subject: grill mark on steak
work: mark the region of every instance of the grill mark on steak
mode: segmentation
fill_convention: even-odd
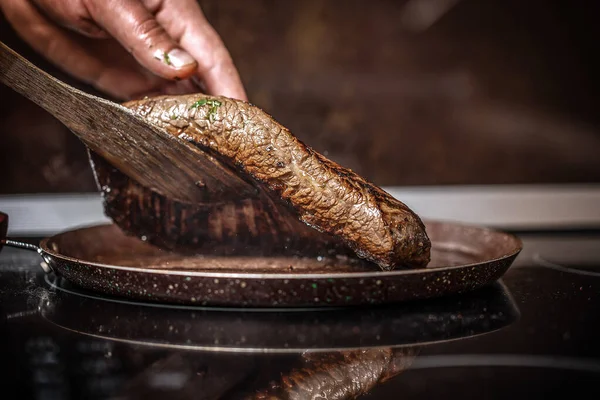
[[[129,102],[124,105],[166,131],[192,143],[226,165],[237,170],[239,175],[259,189],[256,198],[245,198],[250,202],[246,206],[263,211],[256,214],[255,222],[264,217],[272,237],[284,232],[320,242],[333,241],[339,250],[341,242],[360,257],[377,264],[383,269],[392,269],[399,266],[424,267],[430,260],[430,242],[421,219],[404,204],[350,170],[337,165],[300,141],[263,111],[245,102],[226,98],[200,95],[162,96]],[[239,233],[239,227],[233,228],[229,222],[230,215],[219,215],[224,220],[221,229]],[[207,207],[204,212],[206,217],[214,218],[214,207]],[[249,215],[241,203],[236,203],[240,214]],[[209,106],[206,101],[219,101],[220,107]],[[312,228],[314,232],[308,232],[306,226]],[[197,106],[200,99],[205,104]],[[163,201],[162,206],[169,206]]]
[[[247,198],[232,202],[203,205],[182,203],[165,197],[145,187],[130,179],[95,153],[89,151],[89,156],[98,185],[102,190],[104,211],[120,229],[129,234],[142,238],[153,245],[186,254],[259,256],[333,256],[337,255],[350,256],[355,254],[339,240],[319,233],[303,224],[288,213],[285,208],[275,208],[272,200],[266,197]],[[235,230],[228,238],[224,229],[231,224],[227,218],[236,218]],[[251,219],[255,229],[247,229],[239,222],[240,216]],[[233,213],[224,211],[226,207],[233,209]],[[179,224],[174,223],[177,218]]]

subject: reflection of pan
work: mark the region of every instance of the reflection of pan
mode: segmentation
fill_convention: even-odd
[[[497,282],[490,286],[463,295],[390,306],[339,308],[288,311],[278,310],[266,312],[247,310],[215,309],[171,306],[154,306],[150,303],[134,303],[115,298],[99,298],[60,279],[46,276],[46,281],[57,289],[56,294],[42,304],[40,311],[43,317],[55,324],[72,331],[107,339],[151,346],[195,350],[257,353],[264,352],[291,353],[309,351],[324,351],[375,348],[405,347],[458,339],[486,333],[500,329],[510,324],[518,318],[518,310],[503,284]]]
[[[165,392],[157,392],[153,383],[166,372],[188,377],[177,390],[176,399],[207,399],[328,398],[351,399],[398,375],[410,367],[421,347],[434,343],[467,338],[495,331],[509,325],[518,318],[519,312],[505,286],[499,282],[463,295],[388,306],[344,308],[272,310],[267,312],[263,309],[217,309],[127,301],[116,297],[99,297],[94,293],[74,286],[64,279],[46,275],[45,280],[57,290],[40,304],[41,316],[58,326],[83,335],[131,345],[115,347],[117,352],[135,351],[138,366],[140,355],[145,354],[140,345],[150,350],[168,349],[166,356],[150,364],[117,393],[127,398],[144,399],[165,398]],[[278,353],[278,357],[262,358],[265,353]],[[122,360],[130,360],[125,354]]]
[[[451,223],[428,221],[426,226],[432,245],[432,260],[427,268],[389,271],[374,270],[347,259],[280,257],[198,256],[186,257],[161,250],[133,237],[127,236],[114,225],[102,225],[69,231],[43,240],[40,246],[20,245],[40,252],[47,265],[47,270],[52,270],[79,286],[103,293],[147,301],[218,306],[239,306],[262,307],[335,306],[388,303],[408,300],[429,298],[474,290],[499,279],[509,267],[522,249],[522,242],[513,235],[488,229]],[[5,244],[20,246],[15,242],[6,240]]]

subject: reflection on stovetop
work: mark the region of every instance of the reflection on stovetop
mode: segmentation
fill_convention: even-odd
[[[39,256],[7,249],[0,255],[0,329],[3,399],[211,399],[400,398],[406,399],[450,397],[503,399],[508,397],[534,399],[552,395],[598,397],[600,372],[600,276],[599,235],[571,236],[524,236],[525,249],[500,283],[473,293],[428,301],[373,308],[284,311],[232,310],[150,305],[104,297],[73,286],[55,277],[39,275]]]
[[[353,350],[380,347],[401,347],[426,344],[463,338],[493,331],[507,326],[518,318],[518,310],[504,285],[499,282],[482,290],[460,296],[447,297],[442,301],[424,301],[381,307],[301,309],[223,309],[139,303],[94,294],[74,286],[64,279],[45,276],[48,286],[57,289],[56,295],[40,302],[39,311],[43,318],[67,330],[94,337],[148,346],[213,351],[259,353],[301,353],[309,351]]]
[[[269,312],[262,310],[235,310],[153,305],[97,296],[56,277],[44,277],[51,294],[40,299],[37,310],[43,319],[71,334],[76,341],[74,358],[82,358],[80,370],[110,374],[106,378],[86,388],[85,396],[103,391],[112,396],[161,398],[160,392],[178,391],[178,398],[294,398],[354,398],[410,368],[421,350],[427,346],[489,333],[507,327],[519,318],[518,309],[502,282],[463,296],[375,308],[302,310],[294,309]],[[48,338],[37,338],[24,343],[35,379],[54,383],[58,388],[65,384],[65,377],[59,374],[62,345]],[[164,350],[168,352],[146,364],[143,353],[159,353]],[[280,354],[264,364],[265,354]],[[144,367],[138,370],[140,359]]]

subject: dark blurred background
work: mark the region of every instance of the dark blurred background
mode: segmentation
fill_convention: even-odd
[[[600,182],[600,116],[597,111],[599,86],[597,52],[599,1],[507,0],[376,0],[370,1],[342,0],[201,0],[204,13],[223,38],[239,68],[251,101],[266,110],[310,146],[382,186]],[[2,173],[0,193],[85,192],[96,189],[82,144],[55,119],[4,86],[0,86],[0,169]],[[62,79],[67,78],[34,54],[17,39],[4,20],[0,22],[0,38],[44,69]]]

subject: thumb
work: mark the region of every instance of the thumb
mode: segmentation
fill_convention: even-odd
[[[87,1],[88,12],[94,21],[130,51],[139,63],[157,75],[167,79],[184,79],[193,75],[197,67],[197,63],[191,55],[179,47],[177,43],[167,33],[143,4],[137,0],[104,0],[100,1]]]

